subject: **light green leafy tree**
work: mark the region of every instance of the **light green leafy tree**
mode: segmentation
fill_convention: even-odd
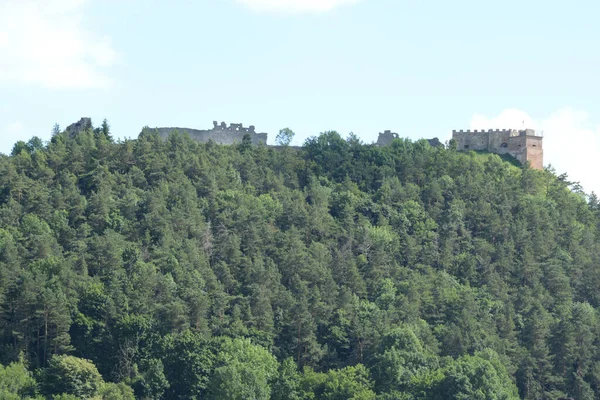
[[[99,396],[104,400],[135,400],[134,392],[131,387],[122,382],[117,384],[111,382],[103,385],[99,392]]]
[[[292,141],[295,135],[295,134],[291,129],[286,127],[280,130],[276,137],[276,143],[279,145],[284,146],[288,146]]]
[[[355,365],[339,370],[332,370],[327,374],[327,378],[324,384],[323,393],[321,398],[325,400],[374,400],[377,394],[372,390],[374,385],[370,378],[368,369],[362,364]]]
[[[12,363],[5,367],[0,364],[0,398],[4,400],[10,400],[31,399],[35,398],[37,387],[37,383],[25,366],[23,362]]]
[[[499,359],[497,354],[490,349],[477,353],[473,356],[464,356],[452,361],[445,367],[420,376],[412,381],[417,384],[410,391],[421,395],[416,398],[426,400],[520,400],[517,388],[512,379]]]
[[[209,399],[247,399],[266,400],[270,398],[272,381],[277,377],[278,363],[274,356],[267,350],[260,346],[254,345],[247,339],[232,339],[226,338],[223,343],[216,357],[215,369],[210,381],[209,390]]]
[[[96,367],[91,361],[72,356],[60,355],[55,355],[51,359],[47,368],[43,371],[42,378],[42,388],[44,393],[48,395],[61,394],[70,394],[82,398],[94,397],[104,385],[103,379]]]

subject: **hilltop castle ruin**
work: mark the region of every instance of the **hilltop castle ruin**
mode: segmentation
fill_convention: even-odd
[[[256,133],[254,125],[246,128],[241,124],[235,124],[233,123],[228,126],[225,122],[217,123],[217,121],[213,121],[213,129],[207,130],[201,130],[185,128],[155,128],[158,133],[161,137],[166,139],[171,132],[177,131],[180,133],[187,134],[194,140],[205,143],[211,140],[219,144],[229,145],[242,142],[244,135],[249,134],[252,144],[266,144],[267,140],[267,133]]]
[[[516,130],[512,129],[496,130],[489,130],[459,131],[453,130],[453,139],[456,143],[458,150],[466,150],[487,151],[498,154],[509,154],[523,164],[529,161],[531,168],[537,169],[543,169],[543,136],[532,129]]]
[[[522,164],[529,162],[531,167],[535,169],[543,169],[543,135],[531,129],[517,130],[513,129],[491,130],[479,130],[453,131],[452,137],[456,144],[458,150],[464,150],[486,151],[502,155],[507,154],[513,157]],[[219,124],[213,120],[213,129],[207,130],[201,130],[186,128],[155,128],[156,132],[164,139],[168,138],[169,134],[175,131],[188,135],[194,140],[205,143],[211,140],[219,144],[228,145],[242,142],[245,135],[249,136],[253,145],[267,145],[267,133],[257,133],[252,125],[246,128],[241,124],[232,124],[228,125],[224,122]],[[81,118],[81,120],[67,127],[66,131],[72,138],[80,132],[92,128],[91,118]],[[400,137],[400,135],[389,130],[381,132],[375,145],[380,146],[387,146]],[[434,147],[445,146],[436,138],[428,139],[429,144]]]

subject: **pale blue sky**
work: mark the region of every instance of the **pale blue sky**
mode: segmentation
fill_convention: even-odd
[[[157,126],[211,127],[213,120],[257,125],[257,130],[269,132],[271,142],[279,129],[288,126],[297,133],[296,144],[325,130],[336,130],[344,135],[352,131],[368,142],[375,141],[378,132],[389,129],[409,138],[436,137],[447,140],[452,129],[511,127],[522,123],[545,131],[546,162],[583,183],[586,189],[600,192],[600,182],[592,162],[600,156],[600,30],[598,1],[497,1],[297,0],[0,0],[0,152],[9,152],[15,141],[36,135],[48,140],[54,122],[64,127],[86,115],[98,124],[106,116],[116,137],[136,137],[144,125]],[[585,142],[581,149],[571,143]]]

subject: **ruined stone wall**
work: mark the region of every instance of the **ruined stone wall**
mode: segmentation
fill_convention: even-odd
[[[391,144],[395,139],[399,138],[399,134],[391,132],[390,130],[386,130],[382,133],[379,133],[378,139],[376,143],[377,146],[386,146]],[[444,145],[437,137],[430,139],[426,139],[431,147],[444,147]]]
[[[223,121],[220,125],[215,121],[211,130],[200,130],[185,128],[155,128],[161,137],[166,139],[172,132],[177,131],[184,134],[188,134],[194,140],[205,143],[211,140],[219,144],[230,145],[241,142],[245,134],[249,134],[252,143],[256,145],[261,144],[266,144],[268,136],[267,133],[256,133],[254,125],[246,128],[239,124],[231,124],[228,127]]]
[[[379,133],[378,140],[376,144],[379,146],[386,146],[390,144],[395,139],[400,137],[397,133],[394,133],[389,130],[385,130],[383,133]]]

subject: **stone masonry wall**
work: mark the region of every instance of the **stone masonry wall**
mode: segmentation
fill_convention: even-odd
[[[489,136],[488,132],[484,131],[468,131],[464,132],[461,130],[460,132],[454,131],[453,134],[453,138],[457,143],[457,149],[462,150],[476,150],[480,151],[484,150],[488,150],[489,146]]]
[[[531,167],[535,169],[543,169],[543,137],[536,134],[534,130],[500,130],[453,131],[453,140],[457,143],[457,150],[466,150],[487,151],[499,154],[509,154],[523,164],[529,162]],[[161,137],[166,139],[174,131],[189,135],[192,139],[205,143],[211,140],[219,144],[230,145],[242,142],[244,135],[249,135],[253,145],[267,145],[267,133],[257,133],[254,126],[245,127],[241,124],[232,124],[228,126],[223,121],[220,125],[214,120],[212,130],[200,130],[185,128],[155,128]],[[82,118],[78,122],[68,126],[66,131],[72,138],[80,132],[91,128],[91,118]],[[388,145],[400,135],[387,130],[380,134],[376,145],[383,146]],[[429,140],[431,146],[442,146],[437,138]]]
[[[394,133],[389,130],[385,130],[383,133],[379,133],[378,140],[376,144],[379,146],[386,146],[390,144],[395,139],[399,138],[399,135],[396,133]]]
[[[385,130],[382,134],[380,131],[376,145],[379,146],[386,146],[391,144],[394,140],[400,138],[399,134],[391,132],[391,130]],[[439,139],[436,137],[431,139],[427,139],[430,146],[435,147],[442,147],[444,146]]]
[[[213,123],[213,129],[209,130],[200,130],[185,128],[156,128],[156,130],[162,138],[167,138],[172,132],[177,131],[181,133],[187,134],[194,140],[205,143],[211,140],[219,144],[228,145],[239,143],[247,133],[250,137],[252,143],[256,145],[261,144],[266,144],[268,135],[265,133],[256,133],[254,125],[246,128],[239,124],[231,124],[228,126],[223,122],[219,125],[215,120]]]
[[[509,149],[508,153],[515,158],[523,165],[527,160],[526,147],[526,137],[522,137],[515,137],[510,140],[508,144],[508,149]]]
[[[496,130],[480,131],[476,130],[472,131],[453,131],[453,138],[456,142],[458,150],[468,150],[487,151],[499,154],[509,154],[523,164],[529,162],[531,167],[535,169],[543,169],[543,149],[542,147],[543,137],[537,136],[534,130],[528,129],[526,130]]]
[[[510,152],[509,145],[511,142],[511,131],[506,130],[499,131],[495,131],[491,135],[488,131],[489,140],[488,138],[489,146],[488,151],[493,152],[499,154],[506,154]]]
[[[535,137],[527,136],[526,146],[527,150],[527,161],[529,161],[532,168],[537,169],[543,169],[543,142],[542,137]]]

